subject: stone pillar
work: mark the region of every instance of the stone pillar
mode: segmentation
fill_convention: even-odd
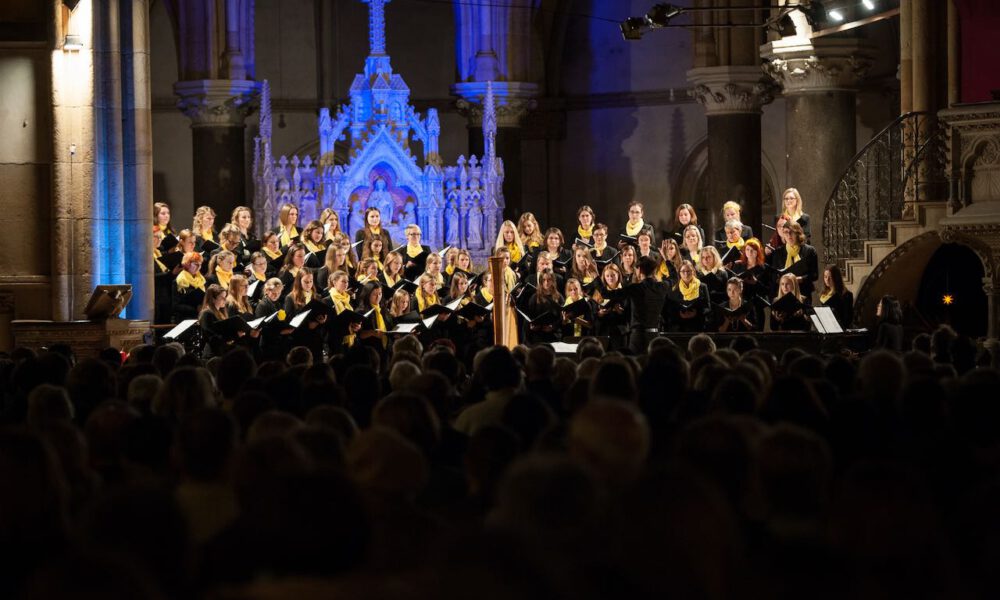
[[[226,221],[234,208],[248,203],[245,185],[245,119],[253,111],[256,88],[256,82],[245,80],[199,80],[177,82],[174,86],[175,94],[179,97],[178,108],[191,119],[193,149],[192,153],[194,184],[194,206],[209,205],[216,211],[218,218]]]
[[[781,84],[786,101],[787,162],[788,184],[801,192],[805,212],[811,216],[812,242],[822,257],[822,234],[823,216],[828,199],[857,151],[856,132],[856,90],[871,64],[872,48],[860,40],[844,39],[805,40],[801,38],[790,38],[770,43],[762,47],[762,55],[768,61],[765,68]]]
[[[505,218],[516,219],[524,209],[522,198],[522,124],[524,116],[534,107],[538,89],[536,84],[516,82],[494,82],[492,87],[496,102],[497,127],[496,155],[504,160],[504,178]],[[480,157],[484,154],[484,143],[482,129],[482,103],[486,90],[486,82],[469,82],[452,85],[452,95],[460,96],[457,105],[468,119],[469,153]]]
[[[693,95],[705,107],[708,123],[708,203],[699,219],[710,238],[721,225],[721,207],[727,201],[732,200],[741,203],[743,219],[759,236],[761,228],[761,129],[760,118],[762,106],[772,101],[774,87],[756,66],[721,66],[696,68],[688,71],[688,79],[694,86]]]

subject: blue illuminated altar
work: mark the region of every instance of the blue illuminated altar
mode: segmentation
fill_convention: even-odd
[[[332,207],[339,216],[341,227],[352,235],[363,226],[363,211],[371,205],[380,208],[383,224],[400,244],[404,240],[403,229],[413,222],[421,227],[424,242],[435,248],[451,245],[468,249],[478,265],[484,264],[503,219],[503,162],[495,154],[496,118],[491,84],[483,101],[484,158],[460,156],[453,166],[444,166],[438,151],[440,127],[437,111],[431,107],[423,117],[409,102],[409,88],[399,74],[393,73],[385,47],[384,6],[389,0],[361,0],[369,4],[369,30],[370,52],[364,64],[364,72],[356,75],[350,89],[350,104],[339,107],[334,116],[328,108],[322,108],[318,119],[319,159],[308,156],[274,159],[271,153],[271,112],[268,82],[262,84],[259,135],[255,140],[254,178],[255,186],[254,208],[260,229],[274,227],[279,207],[287,201],[298,206],[301,224],[318,217],[324,208]],[[334,160],[335,142],[350,140],[348,163],[339,166]],[[418,158],[410,147],[411,140],[420,142],[422,151]]]

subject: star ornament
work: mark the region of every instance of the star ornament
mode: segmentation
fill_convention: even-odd
[[[942,298],[942,303],[947,306],[954,304],[954,296],[950,294],[945,294]]]

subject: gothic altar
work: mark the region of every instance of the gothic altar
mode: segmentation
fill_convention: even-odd
[[[370,51],[361,74],[356,75],[350,89],[350,104],[338,108],[335,117],[328,108],[322,108],[318,117],[319,157],[282,156],[275,161],[271,153],[271,107],[268,81],[262,81],[259,136],[255,138],[253,174],[255,186],[254,207],[258,230],[275,227],[279,207],[286,202],[298,206],[300,226],[318,217],[325,208],[332,207],[339,216],[341,227],[352,236],[363,226],[363,213],[370,205],[379,208],[383,222],[398,245],[406,241],[402,230],[412,222],[421,226],[423,242],[436,249],[449,245],[468,249],[478,267],[484,265],[503,219],[503,162],[495,153],[496,119],[492,87],[489,83],[483,105],[484,157],[459,157],[454,166],[444,166],[438,151],[440,126],[436,109],[429,108],[425,118],[409,104],[409,89],[399,74],[393,73],[385,47],[384,5],[390,0],[361,0],[369,4]],[[334,143],[350,138],[348,164],[339,165],[334,162]],[[422,144],[422,156],[420,162],[409,146],[411,139]]]

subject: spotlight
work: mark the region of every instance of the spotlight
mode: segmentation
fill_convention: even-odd
[[[862,3],[867,10],[871,11],[875,10],[875,2],[872,0],[862,0]]]
[[[77,34],[67,34],[64,39],[63,50],[66,51],[78,51],[83,49],[84,45],[81,36]]]
[[[844,16],[840,9],[832,9],[828,11],[828,15],[831,20],[839,23],[844,21]]]
[[[669,23],[669,21],[683,12],[684,8],[669,4],[657,4],[647,14],[645,18],[649,25],[654,28],[659,27],[666,27]]]
[[[632,17],[627,19],[620,24],[620,28],[624,39],[628,41],[640,40],[646,28],[646,20],[642,17]]]
[[[809,25],[815,29],[819,28],[827,19],[827,12],[823,4],[820,0],[812,0],[807,4],[799,4],[796,8],[804,14]]]

